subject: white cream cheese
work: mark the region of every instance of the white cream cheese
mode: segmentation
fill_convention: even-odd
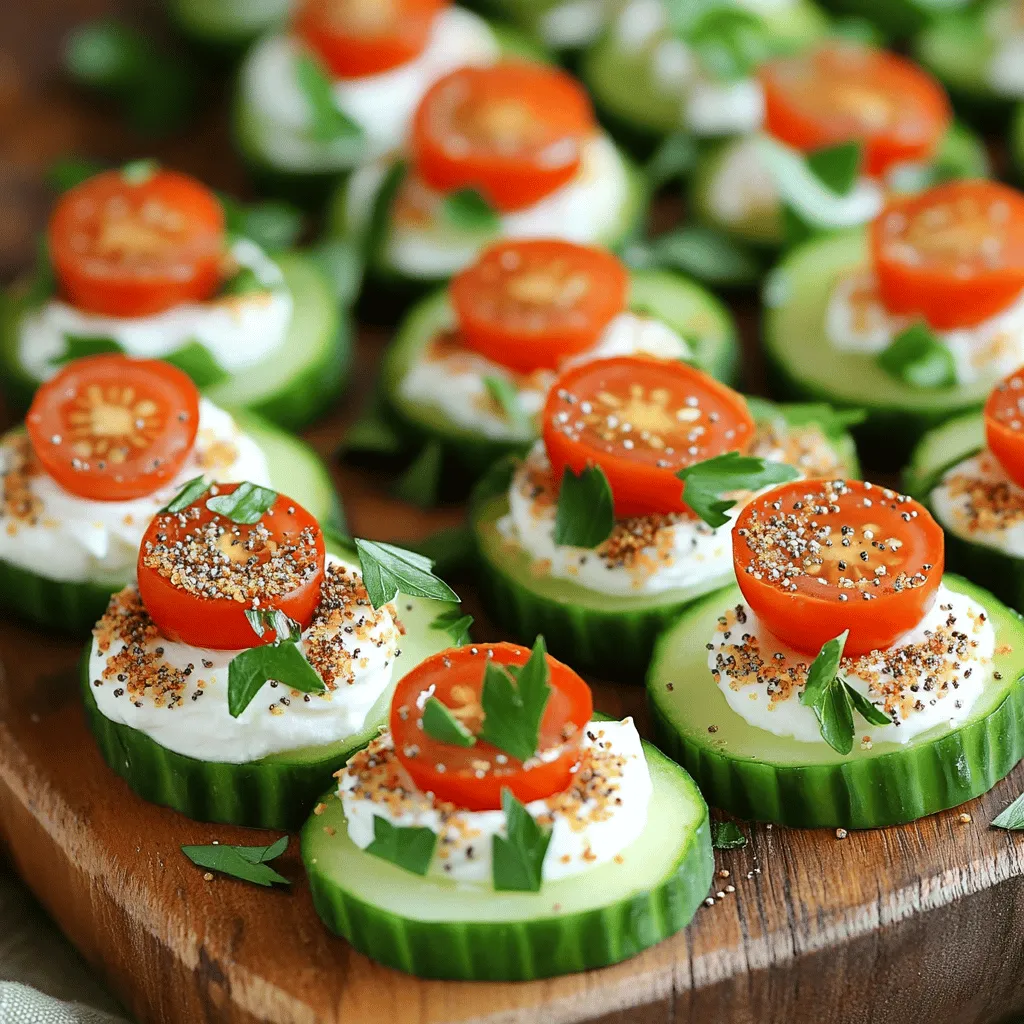
[[[368,605],[350,602],[327,633],[351,658],[347,675],[324,681],[331,687],[320,693],[304,694],[268,680],[237,719],[230,715],[228,701],[228,669],[237,652],[199,649],[152,635],[142,643],[146,652],[155,656],[159,648],[161,662],[181,672],[180,687],[171,693],[133,684],[132,674],[116,661],[126,644],[115,631],[104,651],[105,638],[102,619],[92,642],[89,664],[91,691],[102,714],[111,721],[137,729],[170,751],[209,762],[247,763],[273,754],[339,742],[364,728],[367,714],[392,680],[400,636],[388,605],[373,614],[373,620],[367,623]],[[357,576],[354,567],[329,554],[326,564],[344,566]],[[316,626],[308,628],[298,646],[308,653],[308,641]]]
[[[151,495],[127,501],[95,501],[70,494],[41,470],[25,473],[21,467],[28,441],[21,431],[9,433],[0,442],[0,483],[5,491],[14,473],[31,494],[31,516],[16,515],[4,504],[0,504],[0,558],[46,578],[62,581],[122,584],[134,578],[139,545],[152,518],[187,481],[203,473],[212,481],[249,481],[263,485],[270,483],[266,458],[256,442],[244,435],[229,414],[201,398],[198,435],[193,449],[175,480]]]
[[[641,743],[632,718],[617,722],[589,722],[581,749],[594,755],[592,766],[602,773],[602,790],[613,792],[614,799],[590,797],[584,800],[540,799],[526,804],[527,812],[551,827],[551,837],[542,868],[542,881],[550,882],[578,874],[614,860],[628,871],[642,867],[621,855],[644,832],[653,787]],[[439,811],[431,794],[422,794],[400,766],[396,768],[402,781],[403,799],[386,800],[386,791],[378,791],[379,800],[372,799],[372,784],[360,784],[358,768],[362,759],[357,755],[340,777],[339,789],[350,839],[363,850],[374,840],[374,817],[380,817],[398,827],[428,827],[447,841],[438,843],[429,873],[464,883],[492,884],[492,837],[506,835],[504,811]],[[391,735],[384,735],[372,743],[368,755],[394,758]]]
[[[293,300],[279,268],[254,242],[241,238],[232,244],[231,253],[240,267],[251,269],[267,290],[207,301],[182,303],[160,313],[142,317],[118,318],[84,312],[56,297],[24,317],[19,326],[18,359],[33,378],[48,379],[61,367],[55,361],[67,354],[66,335],[114,339],[129,356],[164,358],[193,341],[202,344],[221,368],[230,373],[244,370],[284,347],[293,314]]]
[[[945,472],[939,484],[930,494],[931,507],[943,528],[966,540],[993,548],[1009,556],[1024,559],[1024,490],[1010,478],[994,455],[986,450],[957,464]]]
[[[904,742],[936,726],[957,726],[967,719],[983,688],[995,646],[995,631],[982,606],[941,584],[933,603],[918,625],[898,639],[886,652],[868,655],[841,669],[848,684],[881,709],[888,703],[893,708],[894,724],[872,726],[855,713],[855,735],[861,743]],[[788,671],[795,668],[801,681],[814,657],[796,652],[775,638],[745,603],[724,611],[714,634],[708,637],[708,666],[730,707],[748,723],[773,734],[812,744],[825,744],[813,709],[798,702],[804,685],[789,682]],[[926,657],[934,658],[920,677],[895,679],[886,657],[899,649],[909,656],[915,646]],[[968,639],[959,642],[951,637],[953,631],[965,634]],[[754,653],[760,668],[749,668]],[[936,678],[935,684],[925,683],[928,673]],[[946,653],[946,645],[958,647],[955,653]]]
[[[861,268],[841,277],[834,286],[829,298],[825,316],[825,335],[830,344],[838,350],[874,356],[887,348],[898,334],[912,324],[915,318],[890,315],[879,297],[874,275],[868,270]],[[1016,370],[1024,361],[1024,291],[1008,308],[974,327],[932,332],[947,348],[953,357],[957,382],[963,384],[1002,377]]]
[[[334,103],[364,131],[354,160],[352,140],[320,141],[312,137],[313,113],[297,79],[295,66],[301,43],[289,35],[272,35],[257,43],[242,69],[241,86],[244,98],[260,120],[257,129],[265,154],[275,165],[295,171],[332,171],[368,162],[403,148],[413,115],[422,97],[434,82],[461,66],[491,64],[500,57],[500,46],[484,19],[453,5],[438,14],[424,50],[412,60],[388,71],[358,78],[334,80]]]
[[[489,393],[485,380],[489,377],[501,378],[516,388],[520,407],[531,420],[541,411],[548,390],[556,376],[554,372],[542,370],[523,376],[457,343],[449,344],[445,341],[440,344],[431,342],[421,348],[399,386],[399,394],[408,402],[435,407],[452,423],[500,440],[528,440],[536,433],[530,424],[518,425],[507,417]],[[610,322],[592,348],[568,361],[573,364],[590,360],[639,353],[666,359],[687,359],[691,354],[689,346],[674,330],[659,321],[625,311]],[[455,314],[449,309],[450,320],[443,329],[455,330]]]

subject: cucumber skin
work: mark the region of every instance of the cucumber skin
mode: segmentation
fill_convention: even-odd
[[[308,837],[321,826],[318,816],[311,817],[303,829],[302,846],[314,907],[329,930],[345,939],[359,952],[384,965],[426,979],[477,981],[530,981],[608,966],[632,957],[684,929],[708,893],[715,869],[707,808],[703,818],[671,875],[655,888],[609,906],[558,917],[518,922],[462,922],[447,925],[404,918],[380,909],[342,890],[305,853]],[[321,799],[337,799],[334,790]],[[648,757],[658,757],[658,752],[647,749]]]
[[[115,582],[107,585],[89,581],[80,582],[58,581],[37,574],[0,558],[0,604],[6,612],[16,616],[29,625],[81,636],[88,633],[105,611],[112,593],[121,588],[124,584]]]

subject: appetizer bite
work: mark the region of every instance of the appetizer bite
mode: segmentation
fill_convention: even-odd
[[[733,557],[738,586],[713,595],[686,611],[660,640],[647,682],[658,744],[692,773],[710,802],[738,816],[808,827],[870,828],[906,822],[954,806],[987,791],[1018,763],[1022,743],[1022,698],[1018,680],[1024,667],[1024,634],[1019,617],[990,594],[953,575],[943,576],[943,533],[925,507],[909,497],[870,483],[820,480],[790,483],[755,498],[741,513],[733,529]]]
[[[340,523],[340,513],[329,477],[317,457],[301,442],[251,415],[235,418],[200,395],[190,377],[168,363],[111,354],[73,360],[37,390],[24,426],[0,436],[0,605],[49,630],[88,632],[105,607],[111,594],[133,580],[139,545],[150,520],[186,482],[199,477],[212,481],[245,478],[262,485],[289,486],[319,517]]]
[[[598,42],[582,57],[581,74],[602,113],[622,137],[645,150],[663,136],[679,132],[702,138],[748,133],[761,127],[764,115],[764,95],[756,74],[758,65],[770,56],[799,49],[827,33],[827,20],[811,0],[743,0],[734,4],[673,5],[662,0],[625,0],[609,4],[608,27]]]
[[[527,449],[538,437],[537,417],[560,367],[596,358],[636,354],[687,361],[724,380],[733,378],[739,353],[729,312],[710,294],[682,276],[660,271],[629,271],[614,255],[598,248],[550,239],[496,242],[454,278],[450,288],[421,302],[408,315],[385,359],[382,381],[386,400],[413,442],[440,442],[453,469],[469,484],[502,455]]]
[[[370,271],[389,287],[389,301],[400,284],[411,290],[444,281],[472,262],[483,247],[501,237],[556,237],[582,244],[617,248],[629,239],[645,212],[647,196],[640,175],[597,124],[586,91],[569,74],[554,67],[522,61],[506,61],[487,67],[463,68],[444,77],[429,90],[414,116],[408,166],[379,163],[356,172],[339,192],[328,218],[334,234],[365,239]]]
[[[543,438],[523,461],[505,460],[479,482],[471,504],[471,520],[479,556],[479,585],[492,619],[517,638],[544,633],[558,657],[604,677],[638,681],[646,671],[655,639],[668,623],[697,598],[732,583],[730,526],[733,507],[769,484],[798,477],[857,472],[854,448],[840,426],[828,425],[829,409],[791,411],[761,405],[757,421],[742,396],[687,364],[636,357],[621,357],[590,362],[564,371],[549,391],[541,420]]]
[[[1018,370],[995,386],[982,411],[953,419],[923,436],[905,473],[905,487],[931,510],[946,533],[946,559],[949,567],[988,589],[1017,610],[1024,610],[1024,370]]]
[[[313,418],[339,389],[349,346],[329,281],[309,259],[292,252],[271,258],[252,240],[227,234],[223,206],[212,191],[191,177],[144,161],[95,175],[61,195],[52,213],[39,266],[9,297],[0,326],[0,375],[13,403],[26,408],[36,387],[74,357],[109,352],[162,359],[181,368],[220,406],[250,409],[294,429]]]
[[[769,277],[765,291],[764,346],[779,387],[792,396],[867,409],[863,438],[879,460],[898,461],[927,429],[965,410],[982,406],[995,381],[1024,363],[1024,196],[1007,186],[986,181],[964,181],[940,185],[916,197],[891,200],[866,231],[812,241],[792,252]]]
[[[498,37],[482,18],[445,0],[300,0],[287,31],[271,33],[254,45],[240,71],[235,117],[236,143],[253,172],[272,186],[289,191],[315,190],[357,167],[404,151],[414,110],[435,81],[461,66],[491,64],[501,57],[502,47]]]
[[[878,213],[889,191],[915,192],[942,178],[985,175],[989,167],[983,144],[953,122],[950,104],[941,86],[925,72],[901,56],[878,49],[834,41],[792,56],[767,61],[757,72],[765,97],[764,130],[709,149],[700,159],[693,175],[692,200],[696,216],[706,223],[751,244],[773,247],[800,240],[810,234],[863,225]]]
[[[250,483],[211,485],[193,480],[150,522],[138,554],[138,582],[115,594],[96,626],[82,665],[82,692],[89,724],[107,763],[144,799],[171,807],[194,819],[279,829],[296,828],[339,766],[376,734],[386,718],[393,684],[410,665],[447,646],[457,595],[429,573],[430,561],[388,545],[356,541],[356,551],[339,541],[329,550],[315,517],[290,497]],[[418,596],[397,599],[399,588],[415,589]]]
[[[587,970],[621,961],[683,929],[707,894],[713,870],[707,806],[689,776],[641,740],[631,718],[616,723],[594,715],[589,687],[569,668],[547,655],[541,638],[531,650],[508,643],[465,646],[431,657],[402,680],[391,703],[390,727],[337,773],[338,786],[316,810],[302,833],[302,853],[316,908],[328,927],[363,953],[384,964],[426,978],[517,981]]]

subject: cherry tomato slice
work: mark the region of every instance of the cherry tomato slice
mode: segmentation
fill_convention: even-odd
[[[985,432],[988,447],[1013,481],[1024,488],[1024,367],[999,383],[992,391],[984,408]]]
[[[541,369],[557,369],[566,358],[592,347],[610,321],[625,308],[629,283],[628,273],[618,258],[601,249],[555,240],[502,241],[485,250],[477,262],[456,276],[449,289],[466,346],[522,374]]]
[[[879,177],[896,163],[927,161],[934,155],[953,117],[948,99],[939,83],[910,61],[891,52],[850,45],[834,44],[764,63],[759,72],[766,103],[766,128],[771,135],[804,152],[855,140],[864,145],[864,172]]]
[[[815,657],[823,644],[849,629],[844,653],[855,656],[886,648],[920,622],[933,600],[942,577],[944,561],[943,531],[923,505],[894,491],[865,482],[815,480],[790,482],[763,494],[744,507],[733,529],[734,565],[738,583],[748,604],[774,635],[797,650]]]
[[[210,299],[219,286],[225,246],[224,212],[215,194],[193,178],[173,171],[157,169],[148,175],[112,170],[96,175],[62,195],[49,220],[48,237],[50,254],[63,293],[74,306],[88,312],[117,317],[138,317],[158,313],[180,303]]]
[[[571,180],[579,169],[583,144],[596,128],[592,107],[585,91],[570,75],[553,67],[522,62],[506,62],[488,67],[466,67],[453,72],[436,82],[423,98],[414,119],[412,147],[415,167],[424,181],[438,191],[449,192],[469,187],[477,189],[500,211],[513,211],[532,205]]]
[[[631,356],[589,362],[569,369],[551,386],[542,416],[543,439],[557,480],[561,479],[566,465],[578,474],[589,465],[598,465],[609,479],[617,518],[690,511],[684,502],[684,484],[676,475],[684,467],[735,450],[743,451],[754,435],[754,421],[742,396],[697,369],[683,363]]]
[[[357,78],[381,73],[409,62],[424,50],[437,14],[448,5],[448,0],[305,0],[298,9],[294,29],[318,55],[336,78]]]
[[[483,711],[480,705],[486,660],[503,665],[523,665],[530,658],[531,649],[510,643],[464,645],[430,657],[399,681],[391,706],[390,727],[397,755],[420,790],[434,793],[437,798],[467,810],[500,809],[502,789],[508,788],[523,804],[566,790],[578,761],[583,730],[593,715],[591,688],[569,667],[548,655],[552,691],[541,722],[539,751],[546,756],[524,763],[481,740],[469,748],[442,743],[424,732],[420,712],[429,696],[434,696],[475,734],[482,722]]]
[[[75,360],[38,388],[26,418],[26,428],[36,456],[43,469],[66,491],[84,498],[101,501],[125,501],[153,493],[177,476],[194,444],[199,421],[199,394],[193,382],[184,372],[160,360],[135,359],[119,354],[104,354]]]
[[[971,180],[945,183],[916,196],[891,199],[870,227],[870,244],[880,296],[892,314],[922,316],[932,327],[943,330],[976,325],[1009,307],[1024,289],[1024,195],[1007,186],[991,181]]]
[[[279,609],[305,629],[310,623],[319,601],[325,563],[325,540],[314,516],[289,498],[280,494],[255,525],[238,524],[206,507],[211,496],[232,494],[239,484],[218,484],[181,512],[157,514],[142,540],[137,566],[139,591],[145,608],[165,638],[200,648],[219,650],[240,650],[272,642],[278,637],[272,628],[258,635],[244,613],[251,608]]]

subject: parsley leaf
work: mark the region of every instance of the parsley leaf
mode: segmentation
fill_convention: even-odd
[[[202,474],[186,482],[169,503],[160,510],[161,513],[178,513],[193,504],[209,490],[210,486]]]
[[[476,189],[467,187],[448,193],[444,198],[442,206],[442,215],[447,222],[457,229],[466,232],[495,232],[501,227],[500,215],[485,197]]]
[[[443,447],[438,439],[432,439],[424,445],[418,454],[393,485],[392,492],[396,497],[422,508],[428,508],[438,503],[444,457]]]
[[[253,269],[247,266],[241,266],[232,276],[223,281],[218,294],[221,298],[268,292],[270,290],[258,277]]]
[[[615,526],[613,495],[605,473],[599,466],[588,466],[578,475],[567,465],[564,470],[559,493],[554,532],[555,544],[586,548],[596,548],[610,536]]]
[[[491,661],[486,662],[481,702],[485,717],[478,737],[521,761],[527,761],[536,754],[539,741],[540,724],[551,693],[545,643],[543,636],[538,636],[529,659],[519,670],[515,680],[509,670]]]
[[[809,668],[804,689],[799,698],[801,704],[812,707],[821,700],[826,689],[831,686],[838,673],[845,644],[849,631],[847,630],[824,644]]]
[[[438,835],[427,827],[401,827],[395,826],[379,815],[374,817],[374,840],[364,849],[367,853],[390,862],[410,872],[421,876],[426,875],[435,850]]]
[[[289,880],[268,866],[268,862],[277,859],[286,851],[289,840],[288,836],[284,836],[269,846],[246,847],[221,844],[205,845],[185,845],[181,847],[183,854],[196,866],[228,875],[242,881],[267,887],[276,884],[290,884]]]
[[[551,829],[541,827],[508,788],[502,789],[502,808],[505,814],[507,839],[495,834],[492,838],[492,880],[495,891],[513,891],[536,892],[541,888],[543,863],[551,838]]]
[[[770,56],[771,50],[763,20],[752,12],[727,8],[708,11],[689,31],[687,42],[696,53],[704,70],[721,81],[730,82],[749,77],[756,66]]]
[[[265,201],[254,203],[242,203],[228,195],[220,194],[219,198],[224,209],[227,230],[230,234],[251,240],[270,253],[278,252],[292,247],[302,234],[305,224],[305,216],[298,208],[289,203],[280,201]]]
[[[744,848],[748,841],[736,822],[730,821],[713,821],[711,826],[712,840],[713,849],[723,850]]]
[[[437,697],[431,696],[424,706],[422,715],[423,729],[426,734],[439,742],[466,748],[475,746],[476,738]]]
[[[719,498],[721,494],[736,491],[756,491],[765,487],[797,479],[800,473],[794,466],[745,455],[733,451],[694,464],[679,471],[676,476],[684,482],[683,498],[688,507],[710,526],[717,528],[728,522],[727,512],[736,504],[735,500]]]
[[[862,159],[862,144],[855,141],[852,141],[815,150],[806,156],[806,165],[811,172],[829,191],[844,197],[850,193],[859,175]]]
[[[230,494],[220,494],[207,499],[206,506],[210,511],[223,516],[238,524],[251,525],[258,523],[279,497],[276,491],[246,481],[241,483]]]
[[[628,247],[624,254],[625,261],[634,268],[665,267],[680,271],[709,284],[724,286],[742,286],[754,284],[761,278],[763,271],[762,261],[751,248],[714,229],[698,226],[690,226],[662,234],[646,244],[635,244]]]
[[[991,823],[992,827],[1000,828],[1013,831],[1024,830],[1024,793],[1003,810]]]
[[[674,180],[683,178],[688,175],[696,161],[698,153],[698,147],[695,139],[690,133],[678,132],[665,138],[645,165],[644,171],[651,190],[656,190]]]
[[[461,613],[461,609],[453,608],[440,614],[431,622],[431,628],[445,630],[449,635],[455,646],[461,646],[471,641],[469,630],[474,620],[471,615]]]
[[[228,378],[228,373],[202,343],[193,338],[161,358],[165,361],[179,368],[191,378],[198,388],[203,389],[211,387]]]
[[[485,376],[483,381],[488,393],[501,410],[504,417],[515,430],[520,433],[527,433],[532,432],[532,425],[530,417],[524,411],[520,403],[518,390],[508,379],[502,376]]]
[[[323,692],[326,688],[322,679],[293,641],[279,641],[273,644],[254,647],[246,650],[235,656],[229,664],[228,679],[228,692],[229,712],[233,718],[238,718],[246,709],[266,682],[275,681],[288,688],[307,693]]]
[[[61,365],[77,359],[107,353],[124,353],[124,348],[120,343],[111,337],[101,336],[93,336],[64,333],[65,352],[53,360],[54,364]]]
[[[432,574],[433,562],[427,557],[387,543],[356,538],[354,542],[359,559],[363,578],[372,606],[377,610],[394,599],[400,592],[407,596],[459,603],[461,599],[447,584]]]
[[[854,710],[871,725],[882,726],[892,724],[890,718],[883,710],[873,703],[859,691],[852,687],[846,680],[842,680],[843,684],[847,691]]]
[[[956,383],[956,373],[955,362],[949,348],[940,341],[925,323],[917,322],[898,334],[887,348],[877,355],[877,363],[890,375],[915,388],[932,389],[951,387]]]
[[[105,170],[105,165],[89,159],[71,156],[56,159],[46,171],[46,181],[57,193],[64,193]]]
[[[311,133],[315,141],[328,143],[343,140],[350,140],[361,148],[363,137],[363,129],[337,106],[331,80],[319,63],[309,52],[297,54],[294,65],[297,82],[307,101],[312,115]]]
[[[268,628],[274,630],[277,641],[285,641],[297,642],[301,639],[302,626],[279,609],[269,608],[249,608],[244,611],[245,616],[258,637],[262,638]]]

